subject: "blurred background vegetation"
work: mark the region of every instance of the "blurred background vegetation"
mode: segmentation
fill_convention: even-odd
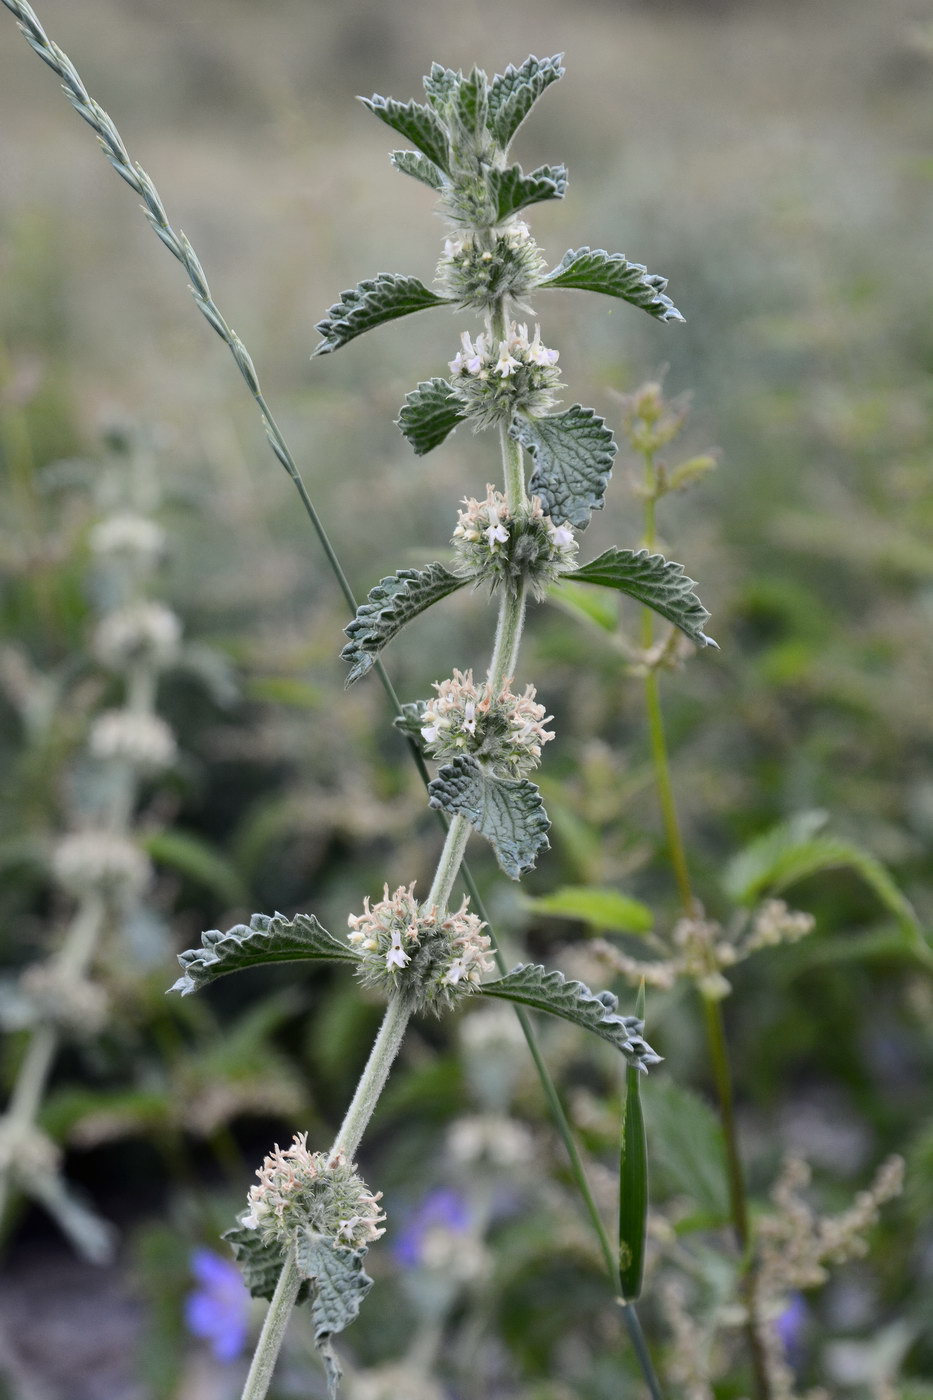
[[[390,169],[388,135],[353,99],[357,92],[417,96],[430,61],[497,71],[530,53],[566,52],[567,77],[545,97],[515,150],[525,165],[566,160],[572,180],[566,201],[534,210],[533,231],[552,261],[584,243],[621,251],[665,275],[687,325],[662,326],[626,307],[567,294],[539,307],[569,386],[565,394],[620,422],[620,397],[650,377],[694,398],[685,451],[719,450],[718,471],[662,508],[660,545],[698,579],[722,649],[663,680],[677,788],[700,896],[713,917],[728,916],[723,869],[753,837],[800,811],[825,810],[834,832],[882,860],[930,928],[933,809],[932,278],[933,12],[919,0],[514,3],[284,0],[45,0],[39,16],[108,111],[201,256],[218,303],[244,339],[358,593],[392,569],[444,556],[457,501],[497,475],[491,442],[461,432],[427,460],[415,460],[392,422],[407,391],[451,358],[461,323],[442,314],[391,326],[311,365],[315,323],[343,288],[385,269],[431,278],[441,235],[428,192]],[[100,483],[141,466],[159,475],[158,517],[171,542],[156,590],[182,619],[190,663],[162,679],[158,706],[179,737],[179,763],[143,790],[137,823],[158,871],[137,927],[113,930],[100,971],[115,1008],[103,1034],[60,1055],[43,1125],[65,1147],[67,1175],[122,1236],[113,1265],[80,1263],[40,1209],[21,1206],[8,1224],[0,1307],[0,1383],[15,1400],[216,1400],[237,1394],[244,1363],[191,1336],[192,1245],[215,1251],[264,1152],[299,1127],[328,1142],[362,1064],[378,1012],[335,974],[253,973],[184,1003],[164,998],[177,951],[257,910],[312,910],[335,932],[368,892],[431,875],[439,837],[375,683],[343,692],[341,600],[227,356],[188,302],[182,278],[4,10],[0,15],[0,453],[2,465],[0,715],[0,953],[10,979],[57,940],[68,906],[49,882],[47,852],[80,805],[81,753],[92,714],[109,697],[87,649],[100,604],[87,535],[103,509]],[[360,1157],[367,1180],[384,1190],[391,1233],[371,1257],[378,1284],[347,1341],[358,1396],[613,1398],[638,1386],[533,1076],[502,1022],[416,1026]],[[807,1301],[795,1359],[806,1379],[844,1397],[871,1397],[901,1367],[900,1396],[933,1395],[933,1118],[929,1096],[933,983],[891,935],[891,914],[850,870],[817,874],[792,892],[818,922],[811,938],[743,965],[726,1006],[751,1184],[763,1199],[785,1150],[810,1158],[821,1203],[841,1208],[891,1150],[908,1158],[908,1188],[874,1236],[872,1254]],[[605,638],[554,608],[533,613],[520,681],[534,680],[558,723],[543,772],[554,850],[520,892],[505,886],[484,849],[472,857],[509,950],[556,963],[585,955],[586,924],[540,916],[522,900],[568,884],[609,886],[649,903],[661,928],[677,916],[653,791],[640,691]],[[697,1005],[677,991],[651,998],[649,1034],[668,1062],[657,1076],[657,1205],[691,1196],[665,1080],[709,1095]],[[454,666],[485,664],[493,614],[478,596],[459,596],[405,634],[388,659],[403,700],[418,698]],[[541,1030],[609,1201],[620,1088],[613,1062],[558,1028]],[[625,452],[586,546],[637,545],[642,524]],[[309,1340],[298,1327],[279,1395],[323,1395]],[[478,1149],[476,1132],[508,1107],[526,1137]],[[12,1029],[0,1068],[12,1084],[24,1039]],[[439,1262],[422,1248],[429,1232],[456,1242]]]

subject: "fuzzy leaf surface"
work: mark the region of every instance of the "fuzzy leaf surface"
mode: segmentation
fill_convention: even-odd
[[[504,169],[491,168],[488,172],[489,187],[497,209],[497,221],[502,221],[522,209],[534,203],[563,198],[567,188],[567,172],[563,165],[554,166],[544,165],[526,175],[518,164]]]
[[[418,456],[423,455],[442,443],[465,416],[461,408],[452,396],[452,386],[444,378],[436,377],[421,383],[407,395],[397,421],[400,429]]]
[[[510,64],[501,75],[496,74],[490,85],[488,101],[488,126],[499,145],[504,151],[535,102],[549,85],[561,78],[565,71],[561,63],[562,55],[556,55],[542,60],[530,55],[518,68]]]
[[[635,1017],[623,1017],[617,1013],[618,999],[611,992],[595,993],[580,981],[567,979],[559,970],[548,971],[543,965],[519,964],[503,977],[476,987],[478,993],[519,1003],[536,1010],[553,1014],[595,1034],[623,1053],[627,1053],[633,1037],[640,1036],[641,1022]]]
[[[443,117],[449,104],[455,96],[461,79],[461,74],[434,61],[429,74],[423,80],[425,91],[431,106]]]
[[[271,1301],[284,1263],[284,1253],[277,1244],[265,1242],[257,1230],[239,1223],[220,1237],[229,1244],[251,1296]],[[308,1295],[308,1286],[303,1282],[297,1301],[301,1303]]]
[[[635,551],[613,547],[589,563],[562,575],[563,579],[615,588],[651,608],[682,631],[699,647],[718,645],[701,630],[710,615],[693,590],[695,581],[686,575],[683,566],[658,554],[649,554],[646,549]]]
[[[577,250],[569,250],[558,265],[541,279],[540,286],[587,290],[619,298],[643,309],[660,321],[684,321],[684,317],[664,293],[668,280],[659,275],[649,274],[643,265],[630,262],[622,254],[610,254],[603,250],[585,246]]]
[[[568,523],[582,530],[588,525],[592,511],[602,508],[617,446],[604,420],[591,409],[576,404],[564,413],[534,418],[515,417],[509,432],[533,457],[534,469],[529,485],[529,493],[539,495],[544,510],[556,524]]]
[[[462,815],[492,846],[501,869],[511,878],[517,880],[534,866],[538,855],[549,848],[547,833],[550,825],[538,788],[526,779],[517,780],[498,778],[486,773],[472,756],[460,755],[441,768],[428,787],[430,806],[442,809],[452,815]]]
[[[447,304],[450,299],[438,296],[415,277],[392,274],[381,274],[375,278],[363,280],[356,288],[346,290],[315,328],[323,338],[313,352],[315,356],[334,352],[361,334],[387,322],[436,306]]]
[[[349,639],[340,657],[352,667],[345,683],[349,687],[371,669],[379,652],[407,623],[438,601],[464,586],[468,580],[454,574],[439,563],[431,563],[425,570],[406,569],[384,578],[370,590],[366,602],[360,605],[355,617],[344,630]]]
[[[478,142],[481,138],[486,125],[487,113],[487,82],[485,73],[478,68],[474,68],[469,75],[460,78],[457,84],[453,106],[455,125],[459,125],[471,137]]]
[[[189,995],[224,975],[254,966],[303,960],[356,961],[356,955],[350,947],[334,938],[312,915],[299,914],[291,921],[278,913],[271,917],[254,913],[249,925],[236,925],[226,932],[211,930],[202,933],[201,948],[189,949],[177,956],[183,973],[170,990]]]
[[[363,1270],[363,1261],[367,1252],[365,1248],[355,1250],[337,1245],[330,1239],[309,1229],[298,1240],[296,1247],[296,1261],[299,1272],[312,1286],[311,1314],[315,1333],[315,1342],[324,1363],[331,1400],[336,1400],[341,1373],[340,1365],[331,1344],[332,1336],[341,1332],[357,1318],[362,1302],[374,1282]]]
[[[824,831],[827,817],[822,811],[800,813],[755,839],[728,864],[723,881],[727,893],[739,904],[752,905],[768,892],[779,893],[798,881],[827,870],[850,869],[870,887],[884,907],[895,917],[900,928],[913,937],[922,938],[916,913],[884,867],[872,854],[855,844],[838,838]]]
[[[430,159],[419,152],[403,150],[397,150],[390,153],[390,160],[395,169],[420,181],[435,191],[440,191],[444,185],[444,177],[441,171]]]
[[[449,173],[449,153],[447,136],[443,126],[435,112],[429,107],[413,101],[403,103],[374,94],[372,98],[361,98],[363,105],[381,120],[404,137],[445,173]]]

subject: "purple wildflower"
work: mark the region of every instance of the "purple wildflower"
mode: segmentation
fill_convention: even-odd
[[[470,1211],[465,1198],[452,1188],[440,1187],[430,1192],[410,1214],[404,1227],[396,1238],[393,1248],[394,1257],[403,1268],[414,1268],[422,1263],[426,1238],[432,1230],[443,1229],[456,1233],[462,1233],[470,1227]]]
[[[775,1321],[775,1330],[782,1345],[788,1362],[795,1369],[799,1368],[803,1360],[804,1340],[809,1314],[807,1306],[802,1296],[798,1293],[792,1296],[786,1308]]]
[[[185,1299],[185,1322],[190,1334],[208,1342],[217,1361],[230,1363],[242,1354],[247,1340],[250,1305],[249,1294],[238,1269],[232,1262],[206,1248],[196,1248],[190,1256],[190,1268],[197,1286]]]

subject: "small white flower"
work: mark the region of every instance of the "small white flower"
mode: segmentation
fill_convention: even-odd
[[[508,544],[509,536],[508,531],[500,521],[500,511],[499,504],[490,494],[487,499],[487,513],[489,521],[489,527],[484,531],[490,548],[494,548],[496,543]]]
[[[472,700],[468,700],[464,707],[464,713],[463,728],[472,735],[475,734],[476,726],[476,702]]]
[[[401,942],[401,931],[397,928],[393,930],[391,945],[386,955],[386,970],[396,967],[403,968],[410,962],[410,956],[403,948]]]
[[[571,547],[574,543],[574,537],[571,529],[568,525],[552,526],[552,538],[555,546],[562,549]]]
[[[521,369],[521,361],[515,358],[510,352],[509,342],[503,339],[499,346],[499,357],[494,369],[501,377],[506,378],[516,370]]]
[[[421,727],[421,734],[427,743],[433,743],[437,740],[439,731],[437,725],[427,725]]]
[[[536,364],[545,367],[550,367],[556,364],[559,358],[559,351],[545,347],[541,342],[540,335],[540,326],[536,324],[534,338],[527,349],[527,359]]]

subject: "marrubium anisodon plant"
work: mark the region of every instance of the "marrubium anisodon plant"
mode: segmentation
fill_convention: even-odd
[[[614,1045],[639,1070],[656,1061],[637,1016],[619,1016],[614,998],[539,967],[522,966],[489,982],[489,937],[477,908],[451,903],[468,837],[473,829],[488,839],[505,873],[518,879],[547,847],[547,821],[540,795],[530,778],[551,735],[542,703],[516,673],[526,605],[560,577],[616,588],[658,612],[699,646],[707,645],[704,610],[681,567],[645,550],[610,549],[588,564],[576,564],[577,535],[602,505],[616,446],[604,421],[580,405],[555,413],[559,354],[547,344],[527,300],[549,286],[599,291],[641,307],[660,320],[680,319],[659,278],[618,254],[573,249],[549,273],[520,215],[530,204],[564,195],[565,171],[548,165],[527,175],[507,158],[509,142],[536,99],[563,72],[557,60],[532,60],[491,80],[435,67],[426,82],[427,105],[374,98],[366,104],[418,149],[393,153],[394,165],[437,189],[452,225],[439,267],[436,293],[415,278],[381,275],[344,294],[320,326],[324,354],[385,321],[434,305],[454,305],[483,319],[462,330],[446,376],[419,384],[401,409],[399,425],[419,456],[439,444],[461,421],[499,432],[503,479],[480,499],[466,498],[453,531],[454,557],[423,570],[403,570],[377,584],[351,623],[344,653],[353,680],[380,664],[379,652],[407,621],[469,581],[496,589],[500,610],[486,682],[463,670],[437,683],[435,696],[404,707],[399,724],[442,764],[430,787],[431,803],[449,818],[449,831],[434,880],[423,902],[408,884],[352,915],[349,942],[334,939],[311,917],[255,916],[250,925],[204,935],[202,948],[183,954],[179,990],[191,991],[225,973],[262,962],[325,958],[351,963],[363,982],[389,996],[385,1021],[335,1144],[326,1152],[311,1152],[303,1140],[267,1159],[233,1241],[255,1293],[274,1297],[245,1395],[265,1395],[291,1306],[306,1287],[333,1386],[338,1376],[328,1339],[354,1317],[369,1284],[362,1265],[367,1245],[382,1230],[378,1198],[357,1175],[352,1162],[413,1010],[442,1012],[471,992],[562,1015]],[[189,272],[200,310],[230,347],[266,424],[274,451],[294,479],[316,528],[320,525],[287,447],[264,402],[252,361],[215,306],[194,249],[171,226],[150,178],[131,162],[112,122],[89,97],[69,60],[49,41],[29,5],[6,0],[39,55],[59,73],[77,110],[97,130],[111,163],[142,197],[156,232]],[[349,589],[328,541],[329,557],[347,597]]]

